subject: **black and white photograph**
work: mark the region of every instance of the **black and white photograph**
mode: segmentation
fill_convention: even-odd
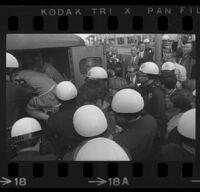
[[[84,34],[74,34],[64,33],[60,34],[36,33],[26,34],[12,33],[6,35],[6,154],[7,162],[30,161],[126,161],[141,162],[145,161],[162,162],[176,161],[181,162],[195,162],[196,126],[196,81],[195,77],[196,69],[196,36],[192,34],[112,34]]]

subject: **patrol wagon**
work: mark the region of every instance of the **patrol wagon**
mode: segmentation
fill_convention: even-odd
[[[77,87],[79,87],[83,84],[85,76],[89,68],[96,66],[101,66],[106,68],[106,58],[103,49],[103,45],[97,46],[86,46],[84,40],[78,36],[73,34],[8,34],[7,36],[6,47],[7,51],[15,56],[18,60],[20,64],[22,69],[26,65],[30,64],[34,61],[34,57],[37,56],[40,64],[44,63],[45,57],[49,57],[50,59],[54,61],[54,65],[61,74],[69,79],[74,82]]]

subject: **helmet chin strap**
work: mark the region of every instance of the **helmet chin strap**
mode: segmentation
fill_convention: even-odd
[[[143,86],[147,86],[151,84],[152,82],[153,84],[153,80],[151,79],[146,80],[145,82],[141,83]]]

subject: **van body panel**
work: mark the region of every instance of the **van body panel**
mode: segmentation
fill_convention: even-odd
[[[6,44],[6,48],[8,51],[11,50],[21,50],[34,49],[49,48],[64,47],[81,46],[85,46],[85,44],[84,40],[80,37],[76,35],[72,34],[7,34]]]
[[[83,84],[86,76],[86,71],[84,71],[84,74],[81,70],[81,64],[86,65],[87,65],[88,62],[93,60],[94,58],[97,62],[97,60],[101,60],[101,65],[96,64],[95,66],[101,66],[106,69],[106,64],[104,55],[103,46],[89,46],[85,47],[71,47],[70,50],[71,57],[70,61],[74,63],[72,63],[74,73],[74,77],[76,86],[79,87]],[[83,66],[86,67],[88,66]],[[87,70],[89,69],[88,67]]]

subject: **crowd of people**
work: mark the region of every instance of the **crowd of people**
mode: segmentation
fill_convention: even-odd
[[[56,160],[65,161],[191,161],[195,160],[196,121],[195,119],[196,113],[195,104],[196,90],[195,79],[191,78],[192,68],[186,65],[185,55],[183,56],[182,61],[185,65],[180,63],[176,63],[177,59],[175,54],[159,68],[157,64],[153,61],[153,54],[151,49],[145,49],[145,44],[150,43],[146,41],[138,45],[144,50],[137,54],[137,47],[133,46],[131,49],[132,56],[126,59],[126,65],[116,67],[109,65],[107,70],[99,66],[91,67],[88,71],[84,83],[79,89],[70,81],[62,76],[53,66],[49,66],[49,70],[40,70],[44,67],[33,66],[27,66],[21,70],[17,59],[9,53],[6,54],[6,115],[7,149],[8,159],[12,161],[52,161]],[[187,68],[191,68],[188,72]]]

